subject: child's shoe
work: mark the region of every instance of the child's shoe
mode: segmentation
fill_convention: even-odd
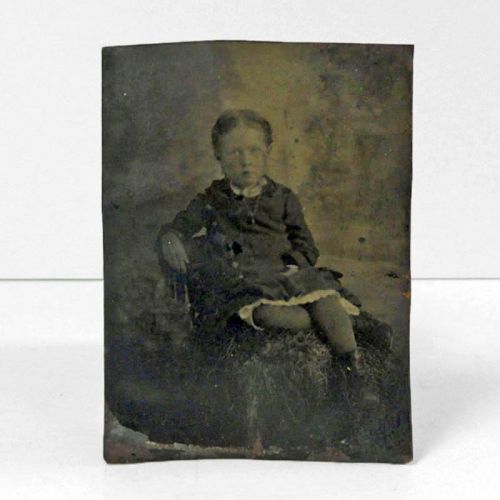
[[[340,355],[339,359],[345,372],[352,392],[360,404],[364,406],[373,406],[379,404],[380,400],[379,390],[375,382],[369,373],[365,358],[361,350],[358,348],[353,351]]]
[[[362,311],[358,316],[352,316],[353,326],[356,334],[356,338],[360,345],[373,347],[383,352],[389,352],[392,350],[393,338],[393,332],[390,325],[379,320],[369,313]]]

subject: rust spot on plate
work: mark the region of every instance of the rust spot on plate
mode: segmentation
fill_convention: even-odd
[[[264,453],[264,449],[260,436],[258,436],[255,441],[251,450],[251,456],[252,458],[256,458]]]

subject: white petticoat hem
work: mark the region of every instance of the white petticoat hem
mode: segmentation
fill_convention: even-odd
[[[253,319],[253,313],[255,309],[261,305],[288,306],[302,305],[314,302],[320,299],[330,296],[334,296],[338,297],[343,308],[349,315],[356,316],[360,314],[360,309],[340,295],[339,291],[332,289],[326,289],[324,290],[318,290],[299,296],[292,297],[288,300],[275,300],[263,298],[240,308],[238,312],[240,318],[257,330],[263,331],[264,329],[256,325]]]

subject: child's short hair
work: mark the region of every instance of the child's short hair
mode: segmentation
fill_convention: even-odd
[[[227,133],[242,122],[247,125],[254,126],[256,125],[261,127],[264,133],[265,141],[268,147],[272,144],[272,129],[270,123],[263,117],[255,111],[248,109],[227,109],[219,116],[212,129],[211,138],[216,158],[220,160],[220,140],[221,136]]]

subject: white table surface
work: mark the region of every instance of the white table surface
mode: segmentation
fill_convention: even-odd
[[[500,487],[500,336],[497,328],[500,323],[500,281],[489,280],[463,281],[414,281],[411,324],[412,394],[415,459],[410,465],[358,464],[216,460],[153,463],[119,466],[105,465],[101,452],[103,420],[102,282],[0,282],[0,372],[2,384],[0,410],[0,497],[22,499],[178,498],[182,499],[291,498],[415,499],[420,498],[497,498]]]

